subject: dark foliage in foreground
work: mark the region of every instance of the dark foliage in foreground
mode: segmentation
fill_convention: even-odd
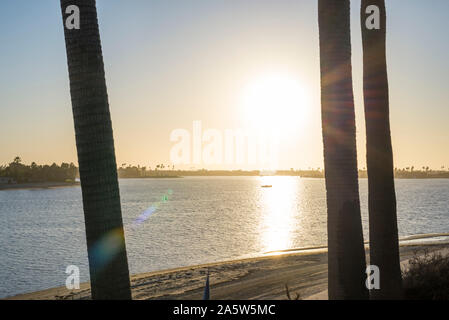
[[[403,274],[404,298],[410,300],[449,300],[449,255],[444,256],[440,253],[429,254],[427,253],[423,256],[419,256],[415,255],[410,261],[410,266]]]

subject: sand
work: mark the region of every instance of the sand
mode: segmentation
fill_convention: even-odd
[[[250,300],[254,299],[261,300],[267,299],[280,300],[287,300],[286,289],[287,284],[292,298],[299,294],[301,299],[327,299],[327,250],[323,248],[296,252],[282,253],[255,258],[208,264],[134,275],[131,278],[132,291],[133,299],[184,299],[193,300],[202,299],[207,270],[210,272],[211,299],[223,300],[234,299]],[[81,299],[90,299],[90,288],[88,283],[82,283],[79,290],[68,290],[64,287],[55,288],[36,292],[18,295],[7,299],[30,300]],[[407,262],[415,253],[422,254],[426,251],[444,250],[449,253],[449,244],[420,244],[418,245],[402,245],[400,249],[402,265],[403,269],[407,267]]]

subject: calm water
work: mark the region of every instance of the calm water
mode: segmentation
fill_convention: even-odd
[[[123,212],[130,268],[131,274],[189,265],[257,255],[274,250],[321,245],[326,245],[326,215],[324,179],[302,179],[295,177],[191,177],[180,179],[120,180]],[[45,190],[20,190],[0,191],[0,297],[64,285],[66,277],[65,268],[73,264],[80,267],[82,281],[88,281],[87,257],[80,187]],[[428,233],[449,232],[449,179],[441,180],[396,180],[400,236]],[[365,236],[367,240],[367,180],[361,180],[360,190]],[[135,220],[148,208],[155,211],[148,219],[136,225]],[[273,188],[260,188],[265,184],[272,184]]]

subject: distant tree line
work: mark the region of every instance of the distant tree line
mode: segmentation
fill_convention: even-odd
[[[394,168],[394,174],[395,178],[400,179],[420,179],[443,178],[449,178],[449,171],[445,169],[445,166],[441,167],[441,170],[434,170],[427,166],[423,166],[420,170],[416,170],[414,166],[403,168]],[[367,178],[367,172],[365,168],[363,170],[359,170],[359,178]]]
[[[209,170],[205,169],[191,170],[175,170],[174,166],[170,165],[156,165],[153,171],[150,167],[126,165],[122,165],[118,170],[119,178],[140,178],[157,177],[190,176],[257,176],[265,174],[258,170]],[[414,167],[408,167],[403,169],[395,168],[394,172],[395,178],[402,179],[418,179],[441,178],[449,178],[449,171],[442,167],[441,170],[433,170],[428,167],[422,167],[422,170],[415,170]],[[277,170],[272,174],[279,176],[297,176],[305,178],[324,178],[324,170],[320,168],[310,168],[307,170],[296,170],[292,168],[289,170]],[[367,172],[366,167],[358,171],[359,178],[367,178]]]
[[[423,178],[449,178],[449,171],[444,168],[446,167],[442,166],[440,170],[434,170],[429,168],[429,166],[423,166],[420,170],[416,170],[414,166],[410,166],[412,167],[408,167],[401,169],[397,168],[396,167],[394,171],[396,179],[397,178],[401,178],[405,179],[410,178],[416,179]]]
[[[0,177],[7,177],[18,183],[31,182],[70,182],[74,181],[78,174],[78,168],[72,163],[62,163],[60,166],[55,163],[51,165],[39,165],[33,162],[29,165],[23,164],[20,157],[16,157],[12,162],[5,166],[0,166]]]
[[[118,168],[118,174],[119,178],[135,178],[158,177],[165,177],[165,176],[169,177],[177,175],[174,169],[175,169],[174,165],[170,165],[158,164],[155,166],[153,170],[149,167],[137,165],[137,166],[128,165],[125,163]]]
[[[16,157],[12,162],[5,166],[0,166],[0,177],[7,177],[19,183],[24,182],[65,182],[74,181],[78,174],[78,168],[72,163],[62,163],[60,166],[55,163],[51,165],[37,165],[34,161],[29,165],[23,164],[20,157]],[[122,164],[118,169],[118,174],[119,178],[140,178],[163,177],[196,176],[258,176],[262,173],[258,170],[209,170],[205,169],[191,170],[176,170],[174,165],[157,164],[154,168],[137,165],[138,166]],[[449,178],[449,170],[442,166],[440,170],[434,170],[425,166],[417,170],[413,166],[404,168],[395,168],[394,172],[395,178],[404,179]],[[296,170],[292,168],[289,170],[278,170],[274,174],[280,176],[297,176],[305,178],[324,178],[324,170],[320,168],[310,168],[307,170]],[[367,178],[367,170],[365,168],[358,170],[360,178]]]

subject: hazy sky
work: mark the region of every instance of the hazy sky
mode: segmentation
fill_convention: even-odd
[[[97,3],[118,163],[152,165],[169,162],[169,153],[174,143],[169,140],[172,130],[182,128],[192,131],[192,121],[201,119],[203,127],[221,130],[246,127],[248,120],[242,107],[243,98],[251,85],[273,74],[299,82],[306,98],[300,107],[303,112],[285,118],[298,119],[298,125],[286,129],[282,136],[279,159],[280,168],[323,167],[320,107],[317,1],[313,0],[159,0],[98,0]],[[59,0],[1,0],[0,5],[0,159],[0,164],[6,164],[19,154],[26,163],[77,162],[68,81],[65,47]],[[387,0],[388,28],[388,58],[391,102],[391,118],[395,165],[399,167],[428,165],[435,168],[449,165],[449,84],[447,77],[449,70],[447,34],[449,30],[449,0]],[[361,39],[359,16],[360,1],[351,1],[354,87],[357,119],[358,158],[361,168],[365,165],[365,136],[362,98]]]

